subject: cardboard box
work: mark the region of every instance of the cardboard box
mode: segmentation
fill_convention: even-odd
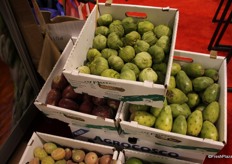
[[[121,101],[127,101],[136,104],[148,104],[152,106],[163,107],[164,96],[166,92],[166,87],[169,82],[169,80],[172,62],[178,23],[179,13],[177,9],[168,8],[152,7],[135,5],[131,5],[113,4],[110,6],[106,6],[102,3],[99,3],[99,5],[95,6],[88,18],[80,33],[79,38],[70,54],[64,67],[63,73],[71,84],[73,86],[77,88],[76,92],[82,93],[86,93],[100,97],[107,97],[120,100]],[[155,24],[165,24],[171,27],[173,31],[172,35],[170,51],[168,62],[168,66],[164,84],[155,84],[151,82],[142,82],[108,78],[99,76],[80,73],[75,69],[85,64],[87,52],[92,46],[95,30],[95,26],[94,26],[99,15],[98,10],[101,14],[110,13],[116,19],[124,19],[127,12],[134,12],[145,13],[147,16],[147,20],[148,20]]]
[[[165,146],[162,145],[156,142],[155,138],[151,138],[154,140],[148,140],[141,138],[143,137],[137,138],[136,139],[133,135],[127,134],[121,134],[119,135],[117,131],[111,130],[105,130],[99,129],[80,126],[73,124],[69,124],[69,126],[74,138],[80,140],[91,142],[103,145],[111,146],[115,147],[118,151],[122,151],[124,149],[134,150],[135,151],[147,153],[159,156],[163,156],[159,158],[170,158],[187,161],[191,162],[202,163],[204,160],[206,156],[201,152],[194,151],[186,149],[185,150],[173,147]]]
[[[116,160],[118,156],[118,151],[116,151],[114,147],[106,146],[93,143],[86,142],[84,141],[80,141],[68,138],[62,137],[57,136],[43,133],[35,132],[34,132],[31,138],[28,143],[26,148],[20,160],[19,164],[22,164],[29,163],[30,160],[33,159],[34,155],[33,156],[33,151],[36,147],[40,147],[43,146],[44,143],[49,142],[53,142],[64,147],[73,148],[83,149],[89,151],[93,151],[99,153],[103,155],[106,154],[111,154],[113,155],[113,159]]]
[[[227,66],[225,57],[218,56],[216,59],[210,58],[208,54],[204,54],[200,53],[184,51],[179,50],[175,50],[174,59],[177,58],[183,57],[187,59],[193,59],[193,62],[201,63],[205,68],[214,68],[218,70],[220,75],[218,82],[220,85],[220,95],[219,99],[220,109],[220,115],[216,125],[219,135],[219,141],[215,141],[208,139],[179,134],[171,132],[168,132],[151,127],[147,127],[140,125],[134,121],[129,122],[128,119],[128,104],[126,103],[123,104],[121,112],[119,115],[120,119],[120,126],[122,130],[122,133],[132,136],[136,138],[142,138],[142,139],[154,142],[158,145],[162,146],[164,148],[166,147],[173,148],[184,151],[190,150],[193,152],[200,152],[206,155],[213,155],[217,153],[224,147],[227,142]],[[185,62],[179,62],[182,65],[187,63]]]
[[[117,130],[118,128],[117,118],[119,117],[116,115],[115,119],[107,119],[109,118],[104,119],[93,115],[83,113],[51,105],[45,103],[47,95],[51,88],[52,79],[56,76],[62,73],[63,68],[68,56],[74,45],[76,41],[76,38],[74,38],[70,40],[69,41],[61,56],[54,67],[48,78],[43,86],[34,103],[37,108],[50,118],[57,119],[64,122],[69,123],[75,123],[81,126],[94,127],[98,129],[103,128],[113,129]]]
[[[184,160],[176,159],[164,156],[157,155],[143,152],[136,151],[127,149],[123,149],[123,150],[119,152],[118,160],[122,162],[123,163],[125,163],[129,158],[134,157],[139,159],[145,162],[154,163],[171,164],[169,163],[176,164],[196,164],[196,162],[193,162]]]

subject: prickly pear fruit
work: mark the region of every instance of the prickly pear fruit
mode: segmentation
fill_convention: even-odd
[[[170,104],[171,110],[172,110],[172,114],[173,118],[175,118],[180,115],[184,115],[187,119],[187,117],[184,110],[180,104]]]
[[[188,99],[187,103],[190,108],[192,108],[196,106],[200,103],[200,96],[196,93],[192,92],[187,94]]]
[[[181,91],[181,90],[177,88],[172,88],[174,89],[167,90],[166,98],[167,98],[168,103],[173,104],[171,103],[182,104],[188,101],[188,99],[185,93]]]
[[[218,82],[219,76],[219,74],[217,70],[213,68],[210,68],[205,70],[205,74],[204,75],[213,79],[215,83],[217,80]]]
[[[176,84],[175,77],[174,76],[170,76],[169,84],[167,88],[168,89],[176,88]]]
[[[204,76],[199,77],[195,78],[192,80],[193,87],[194,89],[194,91],[199,92],[197,91],[202,91],[208,87],[209,86],[213,84],[214,82],[214,80],[212,78]]]
[[[188,63],[190,64],[186,64],[183,68],[183,69],[189,77],[196,78],[194,77],[199,77],[204,75],[205,70],[202,64],[198,63]]]
[[[206,138],[211,139],[217,141],[218,141],[219,137],[218,131],[215,125],[209,121],[204,121],[203,124],[202,129],[200,133],[200,137],[202,138]]]
[[[171,75],[174,76],[181,70],[181,65],[179,63],[173,62],[172,64],[171,71]]]
[[[183,107],[184,112],[181,114],[183,115],[187,118],[192,112],[190,108],[187,103],[182,103],[184,104],[181,104],[182,109]]]
[[[176,87],[178,88],[186,94],[192,91],[193,89],[192,81],[191,80],[186,73],[182,70],[180,70],[176,75],[176,79],[175,77],[176,83]]]
[[[149,106],[145,105],[135,104],[129,104],[129,108],[128,106],[129,110],[129,112],[132,113],[136,111],[148,111],[149,110]]]
[[[187,123],[186,119],[184,115],[180,115],[176,117],[173,123],[172,132],[181,134],[186,135],[187,131]]]
[[[44,157],[48,156],[47,152],[41,147],[37,147],[35,148],[33,154],[34,152],[34,157],[36,157],[40,159],[41,161]]]
[[[206,106],[206,107],[203,111],[203,120],[206,120],[211,122],[214,123],[218,120],[220,111],[220,106],[218,102],[216,101],[213,102]]]
[[[187,119],[187,134],[193,136],[198,136],[202,128],[203,120],[202,112],[198,110],[196,110],[192,112]]]
[[[171,107],[168,105],[164,107],[163,108],[160,113],[156,120],[155,124],[155,128],[160,129],[165,131],[169,131],[170,132],[172,128],[173,119],[172,114]]]
[[[151,127],[153,126],[156,120],[156,117],[149,113],[145,111],[136,111],[132,113],[130,117],[131,122],[132,121],[134,121],[138,122],[138,124],[146,126]]]
[[[202,95],[202,101],[207,104],[208,104],[214,101],[217,101],[219,97],[220,91],[220,85],[217,83],[215,83],[211,85],[205,89]]]

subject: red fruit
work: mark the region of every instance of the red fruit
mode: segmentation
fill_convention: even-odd
[[[106,103],[106,99],[105,98],[101,98],[93,96],[92,98],[92,102],[96,105],[105,105]]]
[[[99,160],[99,164],[110,164],[112,160],[112,155],[108,154],[101,156]]]
[[[89,95],[85,93],[81,94],[83,95],[83,101],[92,101],[92,96]]]
[[[84,113],[91,114],[92,110],[94,106],[94,104],[90,101],[87,100],[82,103],[81,104],[78,111]]]
[[[60,91],[55,89],[51,89],[48,93],[46,98],[46,102],[44,103],[52,105],[57,106],[59,101],[60,101],[61,97],[61,92]]]
[[[51,86],[52,89],[56,89],[62,91],[66,88],[65,87],[69,85],[68,81],[67,80],[63,74],[61,74],[56,76],[55,76],[52,81]]]
[[[68,98],[73,100],[77,100],[80,96],[80,94],[76,93],[71,85],[70,85],[66,86],[67,87],[63,90],[62,94],[62,98]]]
[[[111,108],[105,105],[103,106],[95,106],[93,109],[91,114],[93,114],[93,115],[105,118],[110,118],[111,120],[114,116],[113,112]]]
[[[118,110],[120,103],[120,101],[118,100],[111,99],[107,99],[107,105],[113,109],[116,110]]]
[[[63,98],[59,101],[58,106],[61,107],[72,110],[77,111],[79,109],[79,105],[74,101],[70,99],[64,98]]]

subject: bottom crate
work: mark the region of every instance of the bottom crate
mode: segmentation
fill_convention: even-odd
[[[167,146],[161,145],[157,143],[138,138],[135,138],[134,136],[126,134],[120,134],[116,131],[112,130],[107,130],[88,128],[75,125],[71,124],[69,124],[69,126],[75,139],[86,141],[103,145],[110,146],[114,147],[116,150],[121,151],[124,149],[126,149],[147,153],[168,158],[182,160],[189,163],[193,162],[198,163],[202,163],[204,160],[206,156],[200,152],[198,153],[194,151],[187,150],[183,151],[182,149],[169,147]]]

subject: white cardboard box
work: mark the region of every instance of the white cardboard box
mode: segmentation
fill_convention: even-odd
[[[206,54],[177,50],[175,50],[174,57],[184,57],[189,59],[193,59],[193,62],[197,62],[202,64],[206,68],[214,68],[218,70],[220,75],[218,83],[220,84],[220,96],[219,100],[220,108],[220,113],[219,120],[216,125],[219,135],[219,141],[215,141],[208,139],[204,139],[196,137],[174,133],[172,132],[168,132],[150,127],[146,127],[138,124],[138,123],[133,121],[131,122],[127,120],[128,116],[128,104],[126,103],[123,104],[121,112],[119,116],[121,120],[120,122],[120,126],[122,130],[122,133],[138,138],[142,138],[156,143],[163,147],[175,148],[183,151],[190,150],[193,152],[200,152],[206,155],[213,155],[217,153],[224,147],[227,142],[227,66],[225,57],[216,56],[218,57],[216,59],[210,58],[210,56]],[[180,64],[185,64],[185,62],[180,62]]]
[[[169,81],[176,37],[178,21],[179,17],[179,12],[177,9],[134,5],[113,4],[110,6],[106,6],[102,3],[99,3],[99,5],[94,7],[85,24],[73,49],[68,58],[63,71],[64,74],[72,86],[73,86],[79,89],[75,92],[82,93],[86,93],[100,97],[107,97],[124,101],[128,101],[135,104],[147,104],[152,106],[163,107],[164,96],[166,92],[166,87]],[[165,24],[171,27],[173,31],[172,34],[171,44],[166,77],[164,85],[156,84],[149,82],[143,82],[131,81],[119,79],[115,79],[92,75],[80,73],[75,69],[80,66],[84,65],[88,49],[92,47],[93,38],[94,38],[96,20],[99,15],[98,10],[102,14],[106,13],[110,13],[116,19],[121,19],[125,18],[126,12],[136,12],[145,13],[147,16],[147,20],[149,20],[155,24]],[[103,84],[104,88],[101,87]]]
[[[159,144],[154,141],[147,140],[142,138],[135,138],[132,136],[128,134],[121,134],[119,135],[117,131],[111,130],[105,130],[80,126],[72,124],[68,124],[72,132],[74,138],[80,140],[96,143],[103,145],[113,146],[114,147],[119,151],[126,149],[147,153],[159,156],[163,156],[163,158],[170,158],[177,159],[190,162],[202,163],[204,160],[206,156],[201,152],[194,151],[186,149],[185,150],[177,148],[169,147],[164,146]]]
[[[76,123],[80,125],[81,126],[89,126],[91,127],[96,126],[96,128],[118,129],[117,126],[118,126],[116,118],[118,118],[118,116],[115,117],[115,119],[109,119],[107,118],[105,119],[92,115],[66,109],[61,107],[50,105],[45,103],[47,95],[51,88],[52,79],[57,75],[61,74],[65,63],[69,54],[73,47],[76,41],[77,40],[73,38],[71,39],[70,39],[61,56],[54,67],[49,76],[38,95],[34,103],[37,108],[50,118],[57,119],[66,123]]]
[[[123,150],[119,152],[118,161],[122,161],[120,162],[125,163],[129,158],[134,157],[143,160],[145,162],[154,163],[171,164],[169,163],[176,164],[196,164],[198,163],[194,162],[183,160],[173,158],[165,156],[164,156],[153,154],[142,152],[132,150],[128,149],[123,149]]]
[[[116,151],[114,147],[106,146],[88,142],[62,137],[57,136],[43,133],[35,132],[34,132],[30,139],[24,152],[20,160],[19,164],[24,164],[29,163],[30,160],[33,159],[33,151],[36,147],[41,146],[39,147],[43,146],[44,143],[49,142],[53,142],[59,145],[66,147],[73,148],[84,149],[90,151],[94,151],[99,153],[103,155],[104,154],[112,154],[114,160],[117,160],[118,156],[118,151]]]

